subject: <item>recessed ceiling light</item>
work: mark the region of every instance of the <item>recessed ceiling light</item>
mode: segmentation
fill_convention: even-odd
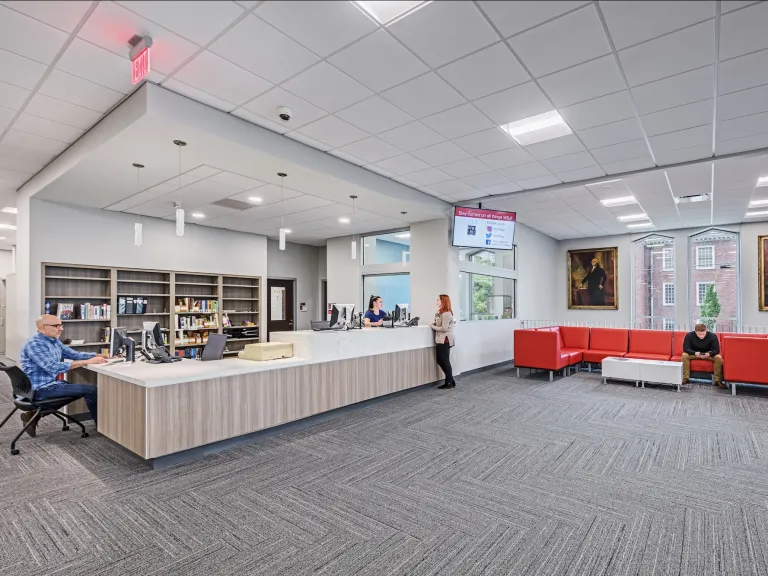
[[[7,238],[5,237],[0,237],[0,240],[4,240]]]
[[[768,199],[763,199],[761,200],[756,200],[750,201],[749,206],[750,207],[757,207],[764,206],[768,205]]]
[[[249,196],[248,200],[253,203],[258,203],[262,202],[262,198],[254,196],[250,197]]]
[[[338,219],[339,223],[346,224],[350,223],[350,219],[346,217],[341,217],[339,218]]]
[[[556,138],[572,134],[572,130],[565,122],[557,111],[551,111],[546,113],[531,117],[504,125],[499,127],[505,132],[511,136],[519,145],[523,146]]]
[[[643,213],[644,214],[635,214],[623,216],[618,216],[617,219],[622,222],[628,222],[642,220],[649,219],[648,215]]]
[[[284,229],[284,231],[287,235],[288,234],[292,233],[292,231],[293,230],[285,228],[287,229]]]
[[[751,211],[753,212],[748,212],[746,213],[746,217],[752,217],[763,216],[768,215],[768,211]]]
[[[626,205],[638,203],[634,196],[626,196],[624,197],[620,197],[609,199],[605,199],[601,200],[602,204],[607,207],[613,207]]]
[[[410,232],[402,232],[404,233],[400,233],[393,235],[397,238],[410,238]]]
[[[205,218],[205,215],[202,213],[198,212],[194,212],[190,215],[194,218],[199,219]]]
[[[587,184],[587,186],[601,186],[604,188],[610,188],[610,186],[606,186],[611,183],[619,182],[622,180],[620,179],[613,179],[611,180],[598,182],[591,184]]]
[[[633,224],[627,225],[627,228],[631,229],[644,228],[652,227],[654,226],[652,222],[642,222],[644,223]]]
[[[677,204],[684,203],[692,203],[703,202],[709,200],[709,194],[700,194],[698,195],[693,195],[681,197],[675,197],[675,201]]]
[[[4,229],[15,230],[18,228],[14,225],[8,224],[0,224],[0,229]]]
[[[383,25],[387,25],[393,23],[397,19],[404,17],[430,3],[432,0],[424,1],[396,1],[388,0],[386,1],[353,1],[352,3],[358,6],[367,14],[377,22]]]
[[[761,176],[763,177],[759,177],[756,186],[759,187],[768,186],[768,176]]]
[[[18,209],[15,207],[4,207],[2,210],[3,213],[17,214],[18,213]]]

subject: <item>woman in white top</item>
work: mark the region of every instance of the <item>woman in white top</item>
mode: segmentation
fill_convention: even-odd
[[[455,341],[453,326],[453,314],[449,295],[441,294],[437,300],[437,312],[433,321],[430,325],[435,334],[436,352],[437,363],[443,371],[445,375],[445,382],[437,387],[441,389],[455,388],[456,384],[453,377],[452,368],[450,361],[450,348],[454,345]]]

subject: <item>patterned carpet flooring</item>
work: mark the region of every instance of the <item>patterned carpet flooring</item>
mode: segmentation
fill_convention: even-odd
[[[544,373],[520,379],[507,367],[463,378],[455,390],[423,389],[365,406],[237,448],[169,468],[152,470],[98,434],[82,440],[76,431],[61,432],[52,417],[41,423],[37,438],[22,438],[18,457],[9,455],[8,444],[21,425],[16,415],[0,432],[0,575],[291,575],[466,575],[470,574],[571,575],[768,575],[768,390],[739,389],[738,397],[706,385],[693,385],[679,392],[664,387],[640,389],[617,383],[603,384],[599,375],[582,373],[548,383]],[[0,418],[9,410],[9,386],[0,381]]]

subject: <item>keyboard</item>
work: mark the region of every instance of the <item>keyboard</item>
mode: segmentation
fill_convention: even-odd
[[[123,358],[110,358],[105,360],[107,365],[123,362],[125,362],[125,359]]]

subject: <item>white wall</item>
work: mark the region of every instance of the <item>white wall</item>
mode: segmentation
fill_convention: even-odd
[[[295,329],[300,330],[307,330],[311,328],[310,321],[318,318],[320,313],[319,294],[320,277],[318,271],[318,247],[291,243],[286,243],[286,250],[280,252],[277,240],[268,240],[267,245],[267,274],[269,278],[290,279],[295,280],[296,287],[295,302]],[[307,304],[308,310],[302,313],[299,309],[302,302]]]
[[[359,306],[362,301],[361,294],[361,283],[360,268],[361,264],[360,237],[357,241],[358,256],[354,261],[351,257],[351,236],[342,237],[329,239],[326,246],[328,293],[328,303],[353,304]]]
[[[0,279],[5,277],[13,272],[12,250],[0,250]]]
[[[411,317],[419,316],[424,321],[429,322],[436,312],[436,299],[439,294],[447,294],[455,304],[454,307],[458,316],[459,288],[459,258],[458,249],[451,246],[450,231],[450,221],[446,218],[412,224],[410,228],[410,255]]]
[[[523,225],[517,224],[515,234],[515,241],[517,245],[517,300],[515,304],[517,319],[528,319],[547,318],[555,315],[557,308],[557,296],[560,292],[565,293],[565,289],[560,282],[558,273],[557,262],[559,251],[557,241],[550,237]]]

